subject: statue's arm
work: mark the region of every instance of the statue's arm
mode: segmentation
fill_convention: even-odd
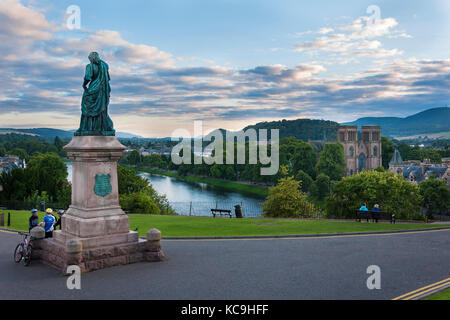
[[[92,76],[92,72],[90,64],[89,63],[86,67],[85,75],[83,85],[84,90],[88,90],[87,85],[91,80]]]
[[[84,90],[85,90],[89,89],[87,87],[87,84],[91,81],[84,79],[83,86]]]

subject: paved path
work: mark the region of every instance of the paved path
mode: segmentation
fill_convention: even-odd
[[[73,299],[285,299],[390,299],[424,286],[450,277],[450,230],[401,234],[296,239],[189,241],[162,241],[167,260],[159,263],[142,263],[106,269],[82,275],[82,290],[67,290],[66,279],[53,269],[36,262],[27,268],[13,263],[13,251],[19,239],[18,235],[0,231],[0,299],[48,298]],[[366,286],[366,268],[370,265],[378,265],[381,269],[381,290],[368,290]]]

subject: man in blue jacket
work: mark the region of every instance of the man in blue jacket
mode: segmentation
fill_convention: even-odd
[[[50,208],[49,207],[46,211],[46,215],[43,220],[42,225],[44,226],[45,234],[45,238],[52,238],[53,234],[54,226],[56,220],[54,216],[53,215],[53,210]]]
[[[29,221],[29,231],[35,227],[39,225],[38,209],[32,209],[31,212],[32,215],[30,216]]]

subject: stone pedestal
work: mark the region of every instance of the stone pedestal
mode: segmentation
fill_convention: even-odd
[[[51,265],[65,270],[68,265],[78,264],[83,271],[91,271],[110,266],[145,261],[161,261],[164,256],[160,248],[160,232],[158,250],[155,250],[154,240],[147,241],[139,238],[138,233],[129,230],[129,219],[119,205],[118,190],[117,163],[125,148],[114,136],[75,136],[69,144],[64,147],[69,157],[72,161],[72,203],[62,218],[62,230],[54,231],[53,239],[39,240],[37,244],[38,251],[36,257]],[[155,231],[151,231],[154,238]]]

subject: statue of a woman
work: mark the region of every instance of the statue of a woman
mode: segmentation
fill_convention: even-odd
[[[99,58],[98,52],[91,52],[89,55],[90,64],[87,65],[83,85],[84,91],[82,99],[81,108],[82,114],[80,123],[80,127],[75,133],[76,136],[114,136],[115,132],[112,121],[108,115],[108,108],[110,96],[109,73],[107,64]]]

